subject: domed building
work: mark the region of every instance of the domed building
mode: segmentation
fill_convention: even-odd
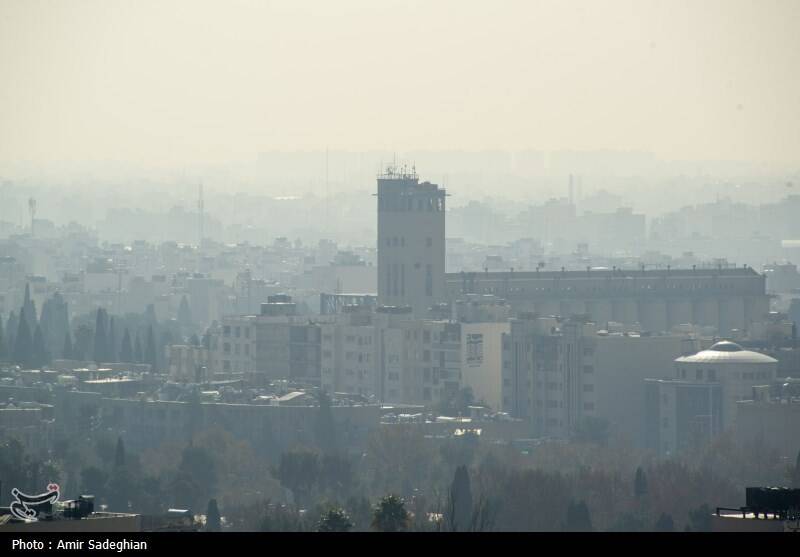
[[[733,427],[735,422],[736,401],[752,399],[753,386],[769,385],[775,380],[778,363],[776,359],[761,353],[747,350],[738,344],[730,341],[722,341],[714,344],[709,348],[692,355],[675,359],[675,380],[694,382],[719,383],[721,387],[722,407],[722,426],[723,430]]]
[[[733,342],[722,341],[694,354],[675,359],[675,374],[673,379],[645,379],[645,444],[665,456],[698,444],[706,443],[724,431],[734,429],[736,425],[737,401],[753,399],[753,387],[773,384],[776,374],[778,361],[761,353],[748,350]]]

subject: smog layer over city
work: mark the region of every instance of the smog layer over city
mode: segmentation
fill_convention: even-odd
[[[796,0],[415,1],[0,0],[0,535],[12,550],[47,549],[46,532],[60,532],[49,549],[153,550],[155,532],[217,532],[200,539],[236,539],[238,532],[303,532],[306,540],[336,532],[428,532],[432,541],[451,533],[534,532],[704,532],[787,532],[800,530],[800,5]]]

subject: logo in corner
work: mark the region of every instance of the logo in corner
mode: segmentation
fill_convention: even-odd
[[[12,502],[9,509],[11,514],[18,519],[30,521],[38,521],[39,517],[39,512],[36,507],[43,504],[48,503],[52,504],[59,500],[60,490],[58,483],[50,483],[47,487],[47,491],[37,495],[30,495],[23,493],[17,488],[12,488],[12,494],[16,500]]]

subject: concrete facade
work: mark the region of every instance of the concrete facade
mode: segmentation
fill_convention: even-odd
[[[643,331],[664,332],[676,326],[689,323],[713,327],[721,334],[744,329],[764,320],[769,312],[769,300],[765,288],[765,278],[750,268],[697,269],[663,270],[602,270],[547,272],[475,272],[450,273],[446,274],[446,295],[448,300],[455,301],[467,294],[492,294],[506,299],[516,312],[534,311],[544,315],[561,315],[586,314],[603,329],[607,322],[638,323]]]
[[[377,179],[378,217],[378,305],[391,306],[410,306],[414,315],[423,317],[429,306],[444,299],[445,253],[445,191],[434,184],[427,182],[420,183],[414,172],[397,171],[391,167]]]

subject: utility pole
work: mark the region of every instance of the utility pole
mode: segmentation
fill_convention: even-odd
[[[199,235],[198,248],[201,249],[203,245],[204,239],[204,195],[202,182],[199,186],[198,209],[198,231]]]
[[[35,217],[37,209],[37,201],[33,198],[29,198],[28,205],[30,217],[31,235],[33,238],[35,230],[34,229]]]

